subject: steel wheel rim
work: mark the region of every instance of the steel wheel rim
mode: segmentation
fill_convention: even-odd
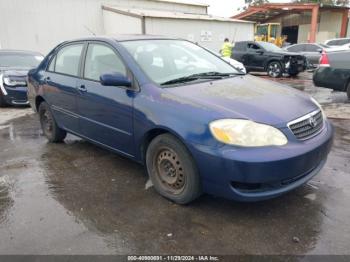
[[[53,120],[51,115],[48,110],[45,110],[42,115],[42,117],[41,121],[43,130],[46,135],[50,136],[52,134],[53,126]]]
[[[179,194],[185,189],[186,180],[182,163],[176,152],[171,149],[167,147],[162,147],[155,156],[154,159],[154,163],[156,171],[156,176],[159,183],[162,188],[166,191],[172,194]]]
[[[280,69],[277,63],[273,63],[269,65],[269,75],[275,77],[277,77],[280,73],[281,70]]]

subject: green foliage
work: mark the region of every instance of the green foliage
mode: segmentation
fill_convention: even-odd
[[[320,3],[326,5],[343,6],[349,6],[350,2],[350,0],[295,0],[292,2],[301,3]]]
[[[267,3],[270,1],[266,0],[245,0],[245,2],[248,6],[252,5],[255,6]]]

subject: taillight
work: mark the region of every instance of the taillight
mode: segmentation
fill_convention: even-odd
[[[329,59],[327,54],[323,49],[319,64],[319,66],[325,67],[329,67],[330,66]]]

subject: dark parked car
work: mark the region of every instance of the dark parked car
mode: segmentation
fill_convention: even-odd
[[[317,174],[325,163],[332,143],[333,129],[315,100],[295,89],[238,72],[231,65],[207,50],[188,41],[161,37],[140,35],[111,38],[95,37],[62,43],[50,52],[37,69],[29,71],[29,97],[31,105],[39,114],[43,132],[50,142],[63,141],[67,132],[144,164],[156,190],[162,195],[178,203],[189,203],[203,192],[243,201],[256,201],[278,196],[303,184]]]
[[[9,50],[0,50],[0,107],[8,105],[24,105],[28,104],[27,95],[27,85],[26,81],[28,70],[35,67],[42,61],[44,57],[39,53],[29,51]]]
[[[263,42],[243,41],[241,42],[236,42],[233,48],[232,58],[244,64],[248,72],[249,71],[258,71],[267,72],[269,76],[274,77],[280,77],[283,73],[287,73],[291,76],[295,76],[306,69],[307,65],[307,61],[305,56],[295,53],[291,53],[284,50],[271,43]]]
[[[328,88],[339,91],[346,92],[350,101],[350,51],[336,51],[338,52],[327,53],[323,53],[320,61],[320,65],[314,73],[313,78],[314,83],[316,86]]]

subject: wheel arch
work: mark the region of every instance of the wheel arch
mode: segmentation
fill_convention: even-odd
[[[268,67],[269,64],[273,62],[278,62],[281,66],[282,68],[282,64],[281,60],[280,60],[276,58],[272,58],[268,60],[267,60],[264,67],[264,70],[267,71]]]
[[[186,148],[191,155],[192,155],[182,136],[173,130],[166,127],[161,126],[157,126],[147,131],[144,135],[139,146],[140,154],[140,159],[142,163],[145,163],[145,158],[148,146],[152,141],[154,139],[158,136],[164,134],[170,134],[172,135],[180,141]]]
[[[36,97],[35,100],[35,108],[37,112],[38,112],[40,104],[46,100],[41,96],[40,95]]]

